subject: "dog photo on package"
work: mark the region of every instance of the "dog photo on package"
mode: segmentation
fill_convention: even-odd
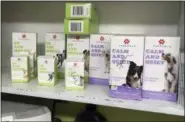
[[[145,66],[144,70],[143,83],[143,92],[142,96],[145,98],[152,99],[157,99],[171,101],[176,101],[177,99],[178,69],[179,59],[180,39],[179,37],[146,37],[145,47],[144,64]]]
[[[111,40],[111,51],[110,70],[109,89],[109,94],[111,97],[127,99],[132,99],[141,100],[142,77],[143,69],[143,59],[144,41],[144,37],[140,36],[113,36]]]

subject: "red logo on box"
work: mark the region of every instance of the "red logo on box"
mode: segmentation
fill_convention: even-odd
[[[45,60],[45,64],[49,63],[47,62],[49,61]]]
[[[77,66],[77,63],[74,63],[74,66]]]
[[[100,38],[100,41],[104,41],[104,37],[102,35]]]
[[[53,35],[53,39],[56,39],[58,37],[55,35]]]
[[[24,34],[23,33],[22,38],[26,38],[26,35]]]
[[[125,44],[129,44],[130,43],[129,39],[125,39],[124,42]]]
[[[159,42],[159,44],[163,45],[165,43],[164,39],[161,39],[157,42]]]
[[[76,36],[76,40],[79,40],[80,38],[80,36]]]

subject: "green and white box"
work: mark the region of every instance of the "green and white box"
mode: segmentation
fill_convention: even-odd
[[[85,82],[88,82],[89,70],[89,66],[90,54],[89,50],[90,36],[80,36],[68,35],[67,40],[67,58],[78,58],[82,60],[83,62],[84,60],[84,66],[85,78]]]
[[[17,32],[13,32],[12,35],[12,43],[13,41],[12,48],[12,52],[13,56],[15,56],[28,55],[29,57],[29,66],[30,74],[31,78],[34,78],[36,75],[36,58],[37,56],[36,51],[37,35],[36,33],[27,33]]]
[[[92,20],[88,19],[74,20],[65,19],[64,22],[64,33],[67,34],[71,34],[88,35],[94,33],[99,33],[99,28],[98,24],[99,26],[98,22],[99,23],[97,19]]]
[[[78,59],[67,59],[66,63],[65,74],[65,89],[68,90],[84,90],[84,62],[82,60]]]
[[[12,82],[16,82],[25,83],[29,81],[29,66],[28,64],[29,60],[27,56],[14,56],[12,57],[11,58],[11,76]]]
[[[58,67],[57,72],[58,70],[57,74],[57,78],[62,79],[64,79],[65,63],[66,56],[65,43],[65,35],[62,33],[46,33],[45,38],[45,55],[48,56],[55,56],[57,59],[57,69]]]
[[[57,59],[52,56],[39,56],[38,59],[38,81],[39,85],[50,86],[54,86],[56,81],[57,75],[57,73],[56,60]]]
[[[97,15],[96,9],[93,5],[92,3],[66,3],[65,10],[66,8],[65,13],[66,11],[65,16],[65,18],[70,19],[92,19],[96,17]]]

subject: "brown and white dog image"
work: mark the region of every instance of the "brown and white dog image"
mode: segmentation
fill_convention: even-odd
[[[178,65],[175,57],[173,56],[169,53],[162,53],[162,58],[166,63],[164,76],[166,80],[165,81],[165,89],[162,91],[166,92],[170,92],[172,93],[176,92],[177,80],[178,69]]]
[[[90,51],[88,50],[84,50],[83,52],[83,56],[84,66],[84,70],[88,72],[89,72],[89,67],[90,55]]]

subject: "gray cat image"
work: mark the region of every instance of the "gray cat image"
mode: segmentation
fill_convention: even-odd
[[[81,76],[79,77],[75,75],[76,73],[77,72],[73,72],[72,77],[74,81],[74,84],[78,86],[82,86],[84,81],[84,77]]]
[[[105,68],[104,73],[109,73],[110,71],[110,55],[109,51],[106,51],[105,54],[105,58],[104,56],[105,60]]]
[[[48,75],[48,78],[49,76],[48,81],[52,81],[54,76],[54,72],[50,73]]]

